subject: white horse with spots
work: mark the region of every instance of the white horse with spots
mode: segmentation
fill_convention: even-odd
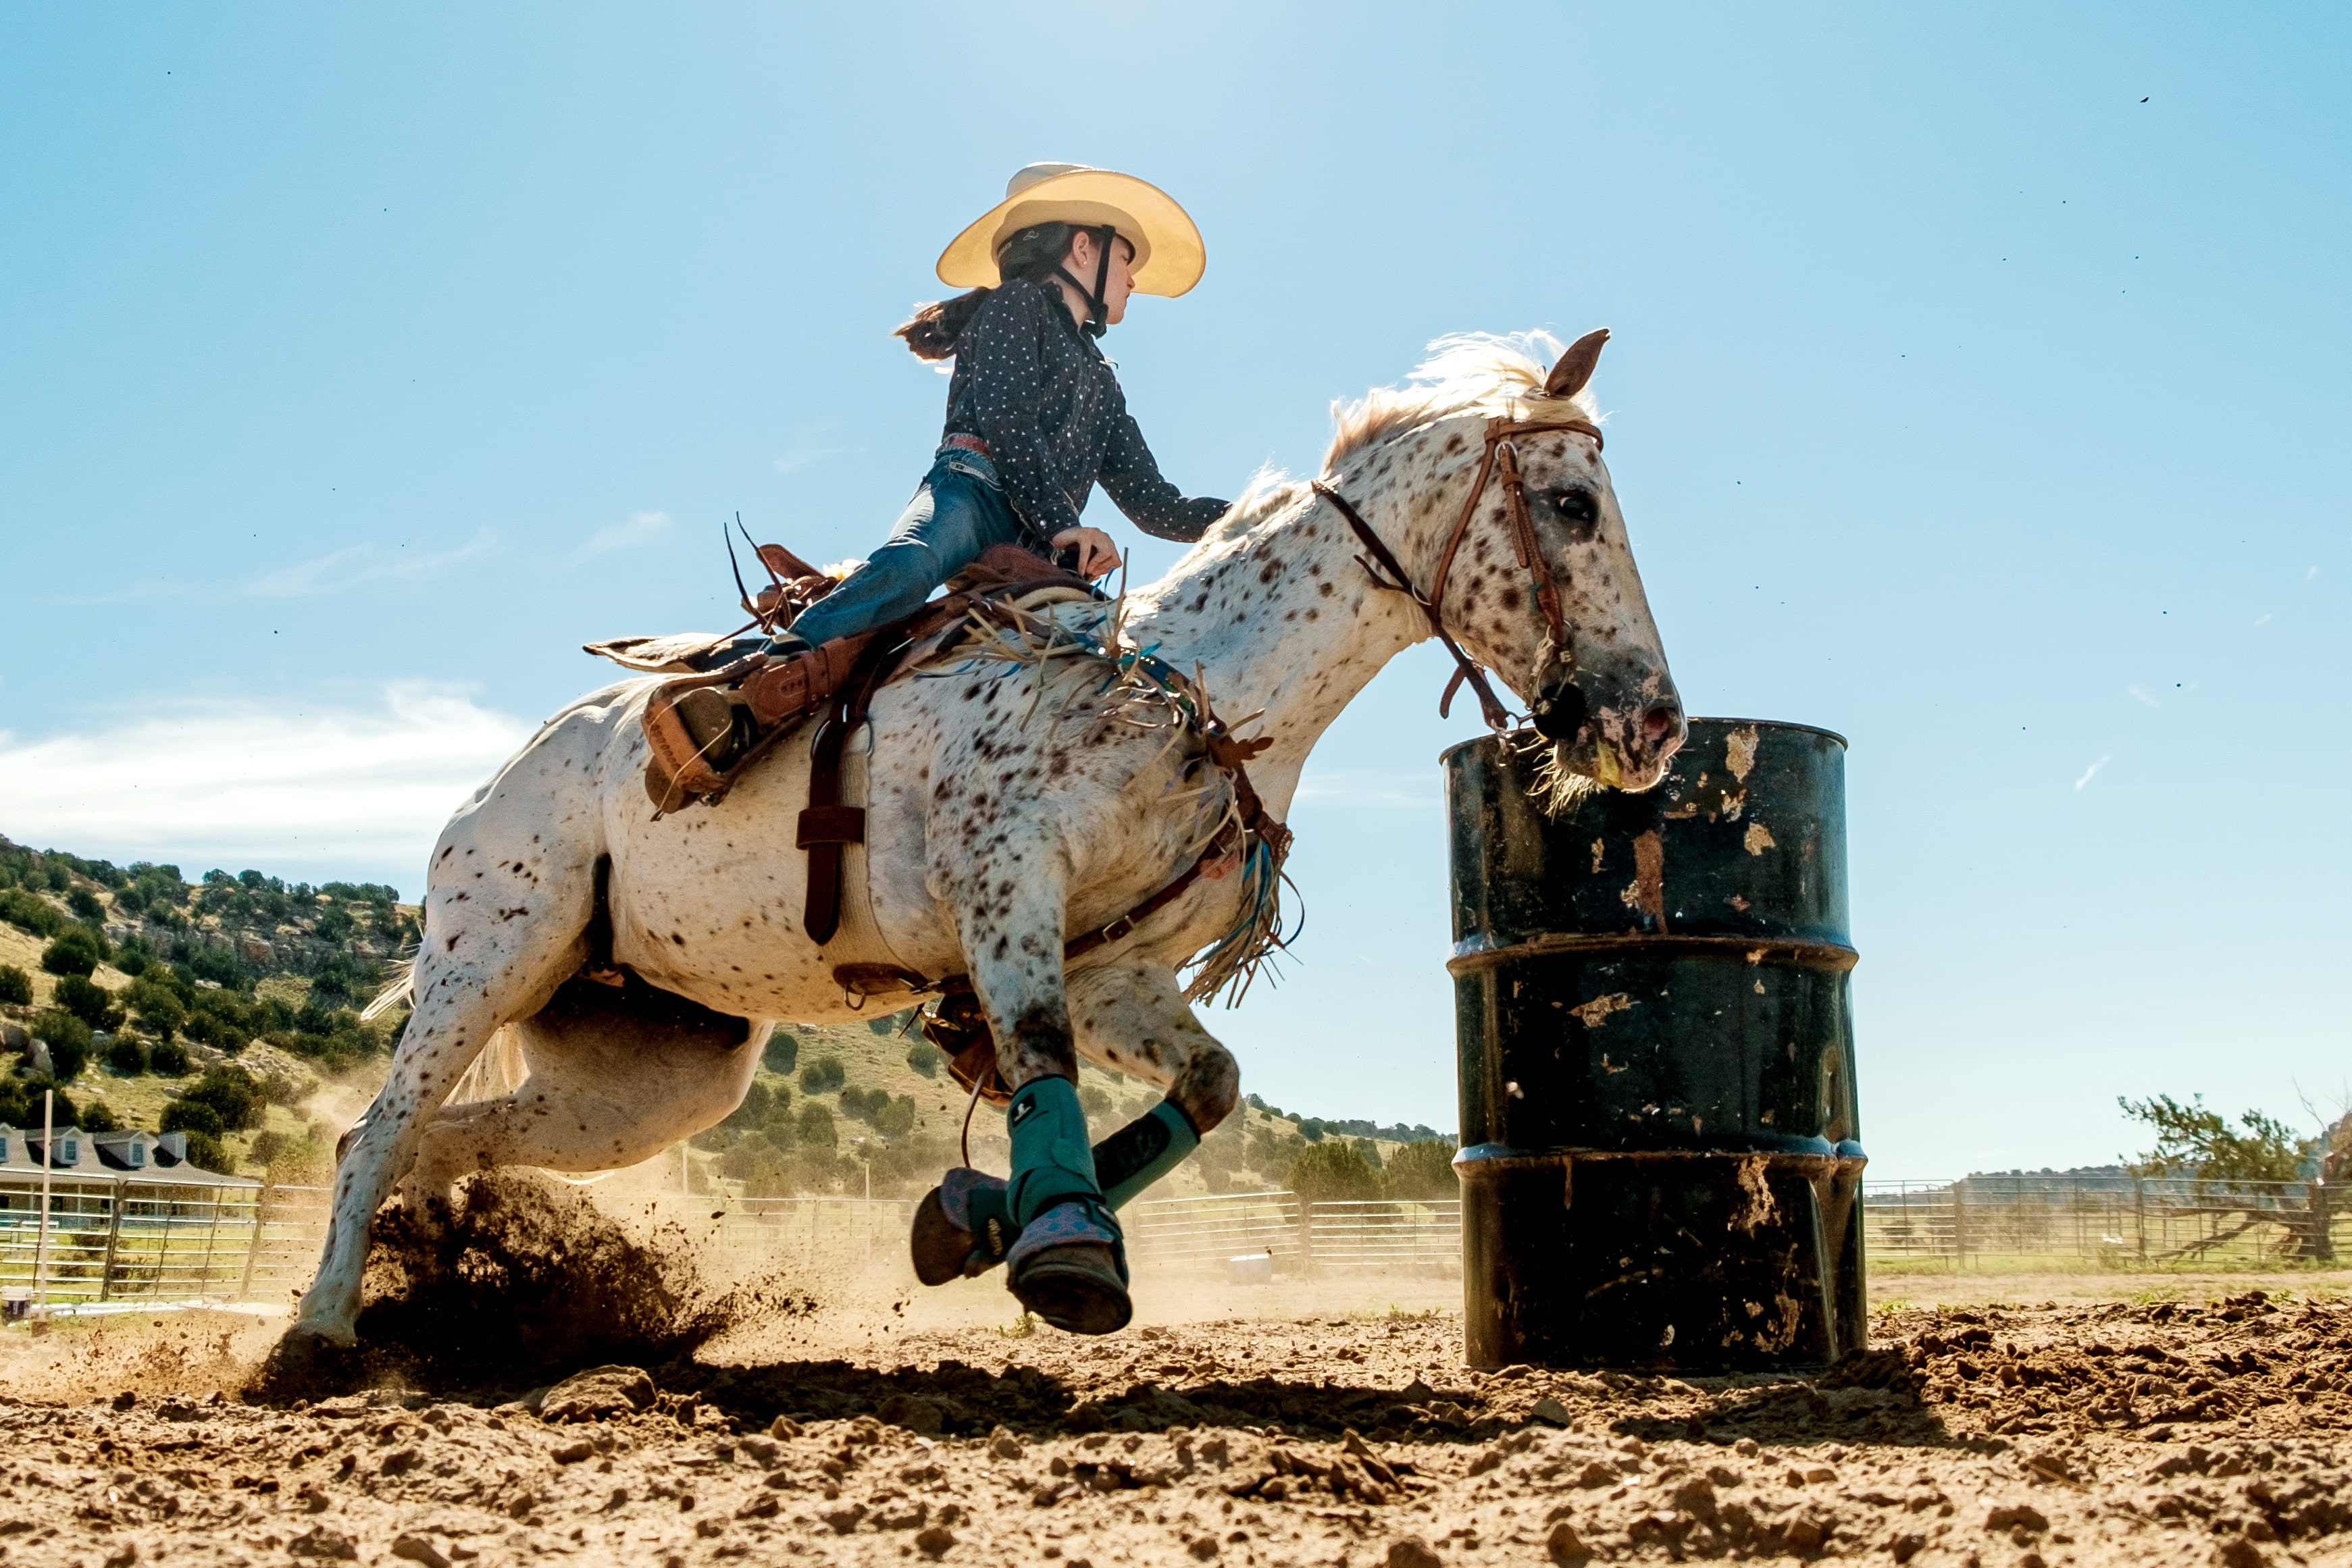
[[[794,843],[811,766],[805,743],[781,747],[721,801],[656,819],[643,785],[645,679],[613,685],[559,714],[454,816],[433,852],[410,1018],[387,1082],[345,1144],[321,1264],[290,1334],[352,1343],[371,1218],[403,1179],[404,1202],[431,1200],[466,1173],[509,1164],[579,1174],[627,1166],[722,1120],[743,1097],[773,1021],[844,1021],[855,1013],[833,971],[848,961],[971,977],[1009,1085],[1075,1072],[1076,1056],[1151,1081],[1202,1134],[1230,1113],[1239,1092],[1235,1063],[1192,1014],[1178,970],[1244,920],[1244,876],[1201,880],[1125,936],[1065,966],[1065,939],[1109,923],[1171,883],[1234,809],[1227,775],[1204,762],[1200,737],[1140,727],[1034,690],[1051,670],[1028,663],[972,678],[898,680],[877,694],[861,756],[867,841],[845,855],[845,927],[824,947],[800,931],[807,857]],[[1597,438],[1582,392],[1601,334],[1545,374],[1522,339],[1446,339],[1410,382],[1344,410],[1319,482],[1350,502],[1423,596],[1442,564],[1451,568],[1441,616],[1451,637],[1538,709],[1559,774],[1638,791],[1659,779],[1685,727]],[[1251,732],[1272,742],[1248,770],[1271,813],[1284,814],[1312,747],[1333,719],[1395,654],[1432,633],[1421,602],[1375,583],[1342,511],[1308,484],[1260,484],[1160,581],[1128,595],[1123,634],[1190,673],[1197,663],[1223,714],[1261,716]],[[1556,423],[1513,444],[1528,534],[1491,481],[1469,506],[1495,418]],[[452,1092],[498,1032],[512,1025],[529,1073],[511,1092],[456,1103]],[[603,878],[613,961],[635,978],[625,989],[579,982]],[[1556,623],[1535,601],[1525,544],[1561,587]],[[870,1000],[883,1013],[922,999],[903,991]]]

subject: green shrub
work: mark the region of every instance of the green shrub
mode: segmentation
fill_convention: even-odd
[[[143,975],[155,959],[154,950],[145,938],[135,935],[124,940],[118,949],[113,960],[116,967],[125,974],[134,977]]]
[[[799,1085],[804,1095],[832,1092],[843,1087],[846,1082],[845,1070],[837,1056],[827,1055],[802,1068],[799,1076]]]
[[[68,891],[67,897],[68,907],[79,917],[86,921],[96,922],[103,919],[106,913],[105,904],[88,887],[75,886]]]
[[[226,950],[208,947],[192,954],[187,964],[194,978],[208,979],[227,989],[242,992],[251,989],[255,978],[233,955]]]
[[[168,1039],[186,1021],[187,1012],[177,994],[169,986],[142,976],[122,993],[121,999],[145,1026],[163,1038]]]
[[[216,1108],[206,1103],[176,1098],[165,1105],[159,1120],[159,1130],[163,1132],[186,1132],[218,1138],[226,1129],[226,1121]]]
[[[79,1106],[74,1123],[83,1131],[89,1133],[108,1133],[120,1130],[121,1124],[103,1101],[93,1099]]]
[[[1450,1199],[1459,1197],[1459,1179],[1452,1162],[1454,1150],[1451,1143],[1442,1140],[1427,1140],[1405,1145],[1388,1158],[1387,1172],[1392,1194],[1399,1197],[1424,1200]]]
[[[148,1049],[133,1035],[122,1034],[115,1037],[109,1047],[105,1057],[106,1064],[112,1070],[122,1076],[136,1076],[147,1071],[149,1060]]]
[[[838,1134],[833,1113],[822,1103],[811,1102],[803,1107],[795,1122],[797,1143],[803,1147],[811,1149],[832,1150],[838,1144]]]
[[[177,1077],[185,1075],[190,1068],[190,1061],[185,1048],[175,1041],[165,1040],[150,1048],[148,1053],[148,1069],[156,1075]]]
[[[927,1039],[918,1038],[910,1044],[905,1059],[908,1066],[919,1075],[933,1080],[948,1060],[945,1054]]]
[[[32,1033],[47,1045],[58,1082],[68,1082],[78,1077],[87,1061],[91,1046],[91,1032],[88,1024],[68,1011],[52,1008],[38,1014],[32,1027]]]
[[[83,976],[68,975],[59,978],[54,991],[54,1001],[95,1030],[114,1030],[121,1026],[125,1017],[111,993]]]
[[[35,994],[30,977],[23,968],[11,965],[0,965],[0,1002],[28,1006],[33,1002]]]
[[[212,1013],[201,1013],[190,1019],[184,1031],[190,1039],[225,1051],[233,1053],[243,1050],[250,1037],[225,1019]]]
[[[54,937],[68,923],[63,914],[35,894],[19,889],[10,889],[0,893],[0,919],[43,938]]]
[[[912,1096],[904,1096],[894,1099],[877,1091],[883,1103],[877,1106],[870,1106],[868,1119],[878,1132],[887,1137],[894,1139],[907,1135],[913,1130],[917,1119],[918,1106]]]
[[[721,1124],[739,1131],[751,1131],[762,1126],[769,1118],[772,1095],[767,1084],[755,1078],[749,1086],[743,1099]]]
[[[261,1084],[252,1075],[233,1065],[220,1064],[208,1069],[194,1083],[181,1091],[177,1103],[206,1104],[217,1113],[226,1131],[243,1131],[258,1124],[264,1104]]]
[[[224,1173],[227,1171],[229,1161],[226,1151],[217,1135],[193,1129],[185,1129],[188,1163],[201,1169]]]
[[[50,1080],[0,1077],[0,1123],[31,1131],[38,1131],[43,1122],[43,1091],[55,1087]],[[77,1107],[65,1092],[56,1091],[53,1108],[54,1125],[60,1127],[75,1124]]]
[[[1312,1144],[1290,1164],[1285,1185],[1306,1203],[1376,1200],[1385,1196],[1382,1173],[1366,1158],[1364,1148],[1353,1140],[1334,1138]]]
[[[790,1075],[796,1068],[800,1043],[793,1034],[779,1029],[772,1031],[763,1051],[762,1064],[768,1071],[782,1075]]]
[[[75,926],[66,930],[44,951],[41,960],[42,968],[52,975],[89,977],[105,957],[100,940],[86,927]]]

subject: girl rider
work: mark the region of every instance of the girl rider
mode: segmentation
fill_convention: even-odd
[[[1162,477],[1096,340],[1123,318],[1130,291],[1177,297],[1192,288],[1205,269],[1202,237],[1184,210],[1158,188],[1127,175],[1066,163],[1032,163],[1011,178],[1004,200],[960,234],[938,260],[938,277],[970,293],[923,308],[897,332],[919,358],[954,361],[943,437],[932,466],[886,542],[769,649],[787,656],[914,612],[935,590],[995,544],[1016,544],[1048,559],[1071,556],[1083,576],[1101,577],[1118,562],[1110,537],[1080,522],[1080,513],[1097,482],[1143,532],[1171,540],[1193,541],[1226,509],[1224,500],[1185,497]]]
[[[1014,544],[1097,578],[1118,563],[1112,539],[1079,518],[1097,482],[1141,529],[1161,538],[1193,541],[1227,509],[1224,500],[1185,497],[1161,476],[1096,340],[1123,319],[1129,292],[1182,295],[1204,270],[1203,245],[1189,215],[1160,190],[1131,176],[1063,163],[1036,163],[1013,175],[1003,201],[962,232],[939,259],[939,278],[970,292],[924,308],[897,331],[920,359],[954,359],[943,438],[932,466],[887,542],[769,646],[786,657],[915,612],[933,591],[994,545]],[[1008,1263],[1010,1288],[1029,1310],[1063,1329],[1100,1334],[1124,1326],[1131,1313],[1114,1210],[1171,1169],[1200,1143],[1184,1113],[1167,1102],[1092,1149],[1073,1079],[1050,1073],[1015,1086],[1009,1112],[1011,1179],[953,1169],[919,1208],[911,1240],[918,1274],[929,1285]]]

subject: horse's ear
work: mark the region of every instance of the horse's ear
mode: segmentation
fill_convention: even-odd
[[[1599,329],[1580,338],[1563,352],[1549,372],[1545,388],[1545,395],[1554,398],[1570,398],[1582,390],[1593,372],[1601,351],[1610,337],[1609,329]]]

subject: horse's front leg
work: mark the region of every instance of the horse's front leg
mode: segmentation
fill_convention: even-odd
[[[1200,1023],[1182,994],[1175,970],[1162,962],[1141,961],[1081,972],[1068,982],[1076,1047],[1082,1056],[1162,1088],[1167,1097],[1149,1113],[1107,1137],[1094,1151],[1097,1174],[1109,1206],[1118,1209],[1178,1166],[1237,1105],[1239,1073],[1234,1057]]]
[[[1069,1332],[1106,1334],[1125,1326],[1131,1316],[1119,1230],[1101,1191],[1076,1092],[1077,1067],[1062,965],[1066,912],[1066,856],[1048,825],[1017,819],[993,821],[992,832],[971,832],[952,855],[934,855],[931,890],[952,909],[975,990],[997,1043],[999,1071],[1013,1092],[1007,1115],[1013,1168],[1003,1195],[1014,1239],[1006,1254],[1008,1287],[1028,1311]]]

